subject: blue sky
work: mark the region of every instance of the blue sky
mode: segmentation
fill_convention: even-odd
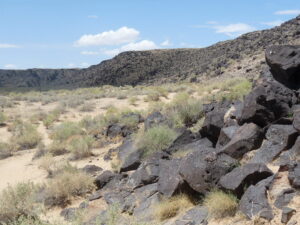
[[[213,0],[207,1],[195,0],[80,0],[0,0],[0,69],[7,69],[85,67],[102,62],[125,50],[139,50],[161,48],[174,48],[205,47],[220,41],[231,39],[243,33],[255,30],[270,28],[294,17],[300,14],[300,1],[292,0]]]

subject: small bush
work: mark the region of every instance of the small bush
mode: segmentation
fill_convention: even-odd
[[[53,155],[54,156],[56,156],[64,154],[67,152],[66,144],[63,142],[61,142],[54,140],[48,147],[47,151]]]
[[[189,197],[188,196],[184,194],[180,194],[169,199],[166,199],[156,205],[155,210],[155,216],[158,220],[163,221],[167,219],[172,218],[176,216],[181,212],[193,206],[193,204]]]
[[[7,119],[6,115],[2,112],[0,112],[0,127],[2,123],[3,125],[5,123]]]
[[[33,160],[40,158],[45,155],[47,154],[48,150],[47,150],[45,145],[43,144],[45,143],[40,142],[37,147],[36,151],[33,157]]]
[[[208,194],[205,198],[203,203],[208,209],[210,217],[215,218],[222,218],[228,216],[234,216],[236,212],[238,206],[238,202],[236,197],[234,195],[226,193],[222,191],[218,190],[214,190]]]
[[[76,136],[69,141],[68,140],[67,150],[71,152],[72,156],[72,159],[77,160],[75,159],[80,159],[88,157],[92,155],[92,151],[91,151],[94,140],[91,136],[80,136],[78,137]]]
[[[129,104],[135,106],[137,101],[140,100],[135,96],[133,96],[128,99]]]
[[[12,148],[9,144],[0,142],[0,159],[4,159],[9,157],[12,156]]]
[[[52,207],[53,206],[65,206],[70,203],[73,197],[79,196],[83,196],[90,192],[94,189],[93,178],[86,174],[78,170],[68,171],[65,170],[61,173],[57,174],[53,179],[49,180],[46,189],[46,198],[45,205]]]
[[[167,148],[174,141],[177,136],[176,132],[168,127],[166,126],[157,126],[149,129],[143,133],[140,133],[137,138],[136,142],[138,147],[144,150],[144,155],[146,156],[151,154],[157,151],[160,151]]]
[[[148,102],[153,101],[159,101],[160,99],[160,93],[155,91],[151,91],[144,99],[144,101]]]
[[[69,138],[75,135],[79,135],[83,134],[83,130],[81,128],[77,123],[71,122],[63,122],[63,123],[54,128],[53,132],[51,134],[51,138],[54,140],[61,142],[65,141]]]
[[[18,150],[30,149],[36,147],[41,140],[41,137],[37,130],[35,126],[34,126],[29,123],[21,121],[16,121],[13,126],[12,128],[13,136],[11,141],[16,144]]]
[[[36,188],[33,183],[20,183],[15,186],[9,186],[3,190],[0,196],[0,222],[8,223],[9,225],[13,221],[18,220],[21,216],[32,217],[36,216],[37,208],[35,202],[35,194]]]
[[[90,102],[86,102],[88,103],[85,103],[81,106],[79,110],[82,112],[91,112],[95,110],[95,104]]]

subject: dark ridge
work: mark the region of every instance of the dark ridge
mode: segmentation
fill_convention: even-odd
[[[134,51],[124,52],[111,59],[85,69],[39,69],[17,70],[0,70],[0,89],[28,88],[32,88],[40,90],[49,89],[86,87],[104,85],[131,85],[146,84],[158,82],[171,82],[189,79],[193,81],[205,76],[213,77],[221,75],[224,69],[232,63],[263,52],[267,46],[277,44],[290,44],[300,40],[300,15],[298,17],[289,21],[284,23],[280,26],[267,30],[258,31],[245,34],[233,40],[218,43],[207,48],[191,49],[176,49],[141,51]]]

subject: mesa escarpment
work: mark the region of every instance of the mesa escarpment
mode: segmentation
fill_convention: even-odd
[[[14,88],[19,87],[41,89],[86,87],[104,85],[133,85],[160,82],[171,82],[183,80],[190,80],[194,81],[209,77],[219,76],[226,73],[251,77],[256,76],[259,71],[260,64],[264,62],[262,55],[265,48],[270,45],[279,44],[295,44],[299,43],[300,37],[299,27],[300,21],[300,16],[274,28],[245,34],[233,40],[218,43],[207,48],[193,49],[176,49],[126,52],[122,53],[110,60],[104,61],[97,65],[84,69],[57,69],[53,70],[49,69],[11,70],[0,70],[0,88]],[[248,62],[244,65],[243,66],[243,62]]]

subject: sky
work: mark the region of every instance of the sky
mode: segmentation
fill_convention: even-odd
[[[244,33],[258,30],[271,28],[300,14],[300,0],[294,0],[167,0],[0,0],[0,69],[54,68],[81,68],[100,63],[103,60],[109,59],[121,52],[132,50],[144,50],[166,48],[197,48],[206,47],[220,41],[232,39]]]

